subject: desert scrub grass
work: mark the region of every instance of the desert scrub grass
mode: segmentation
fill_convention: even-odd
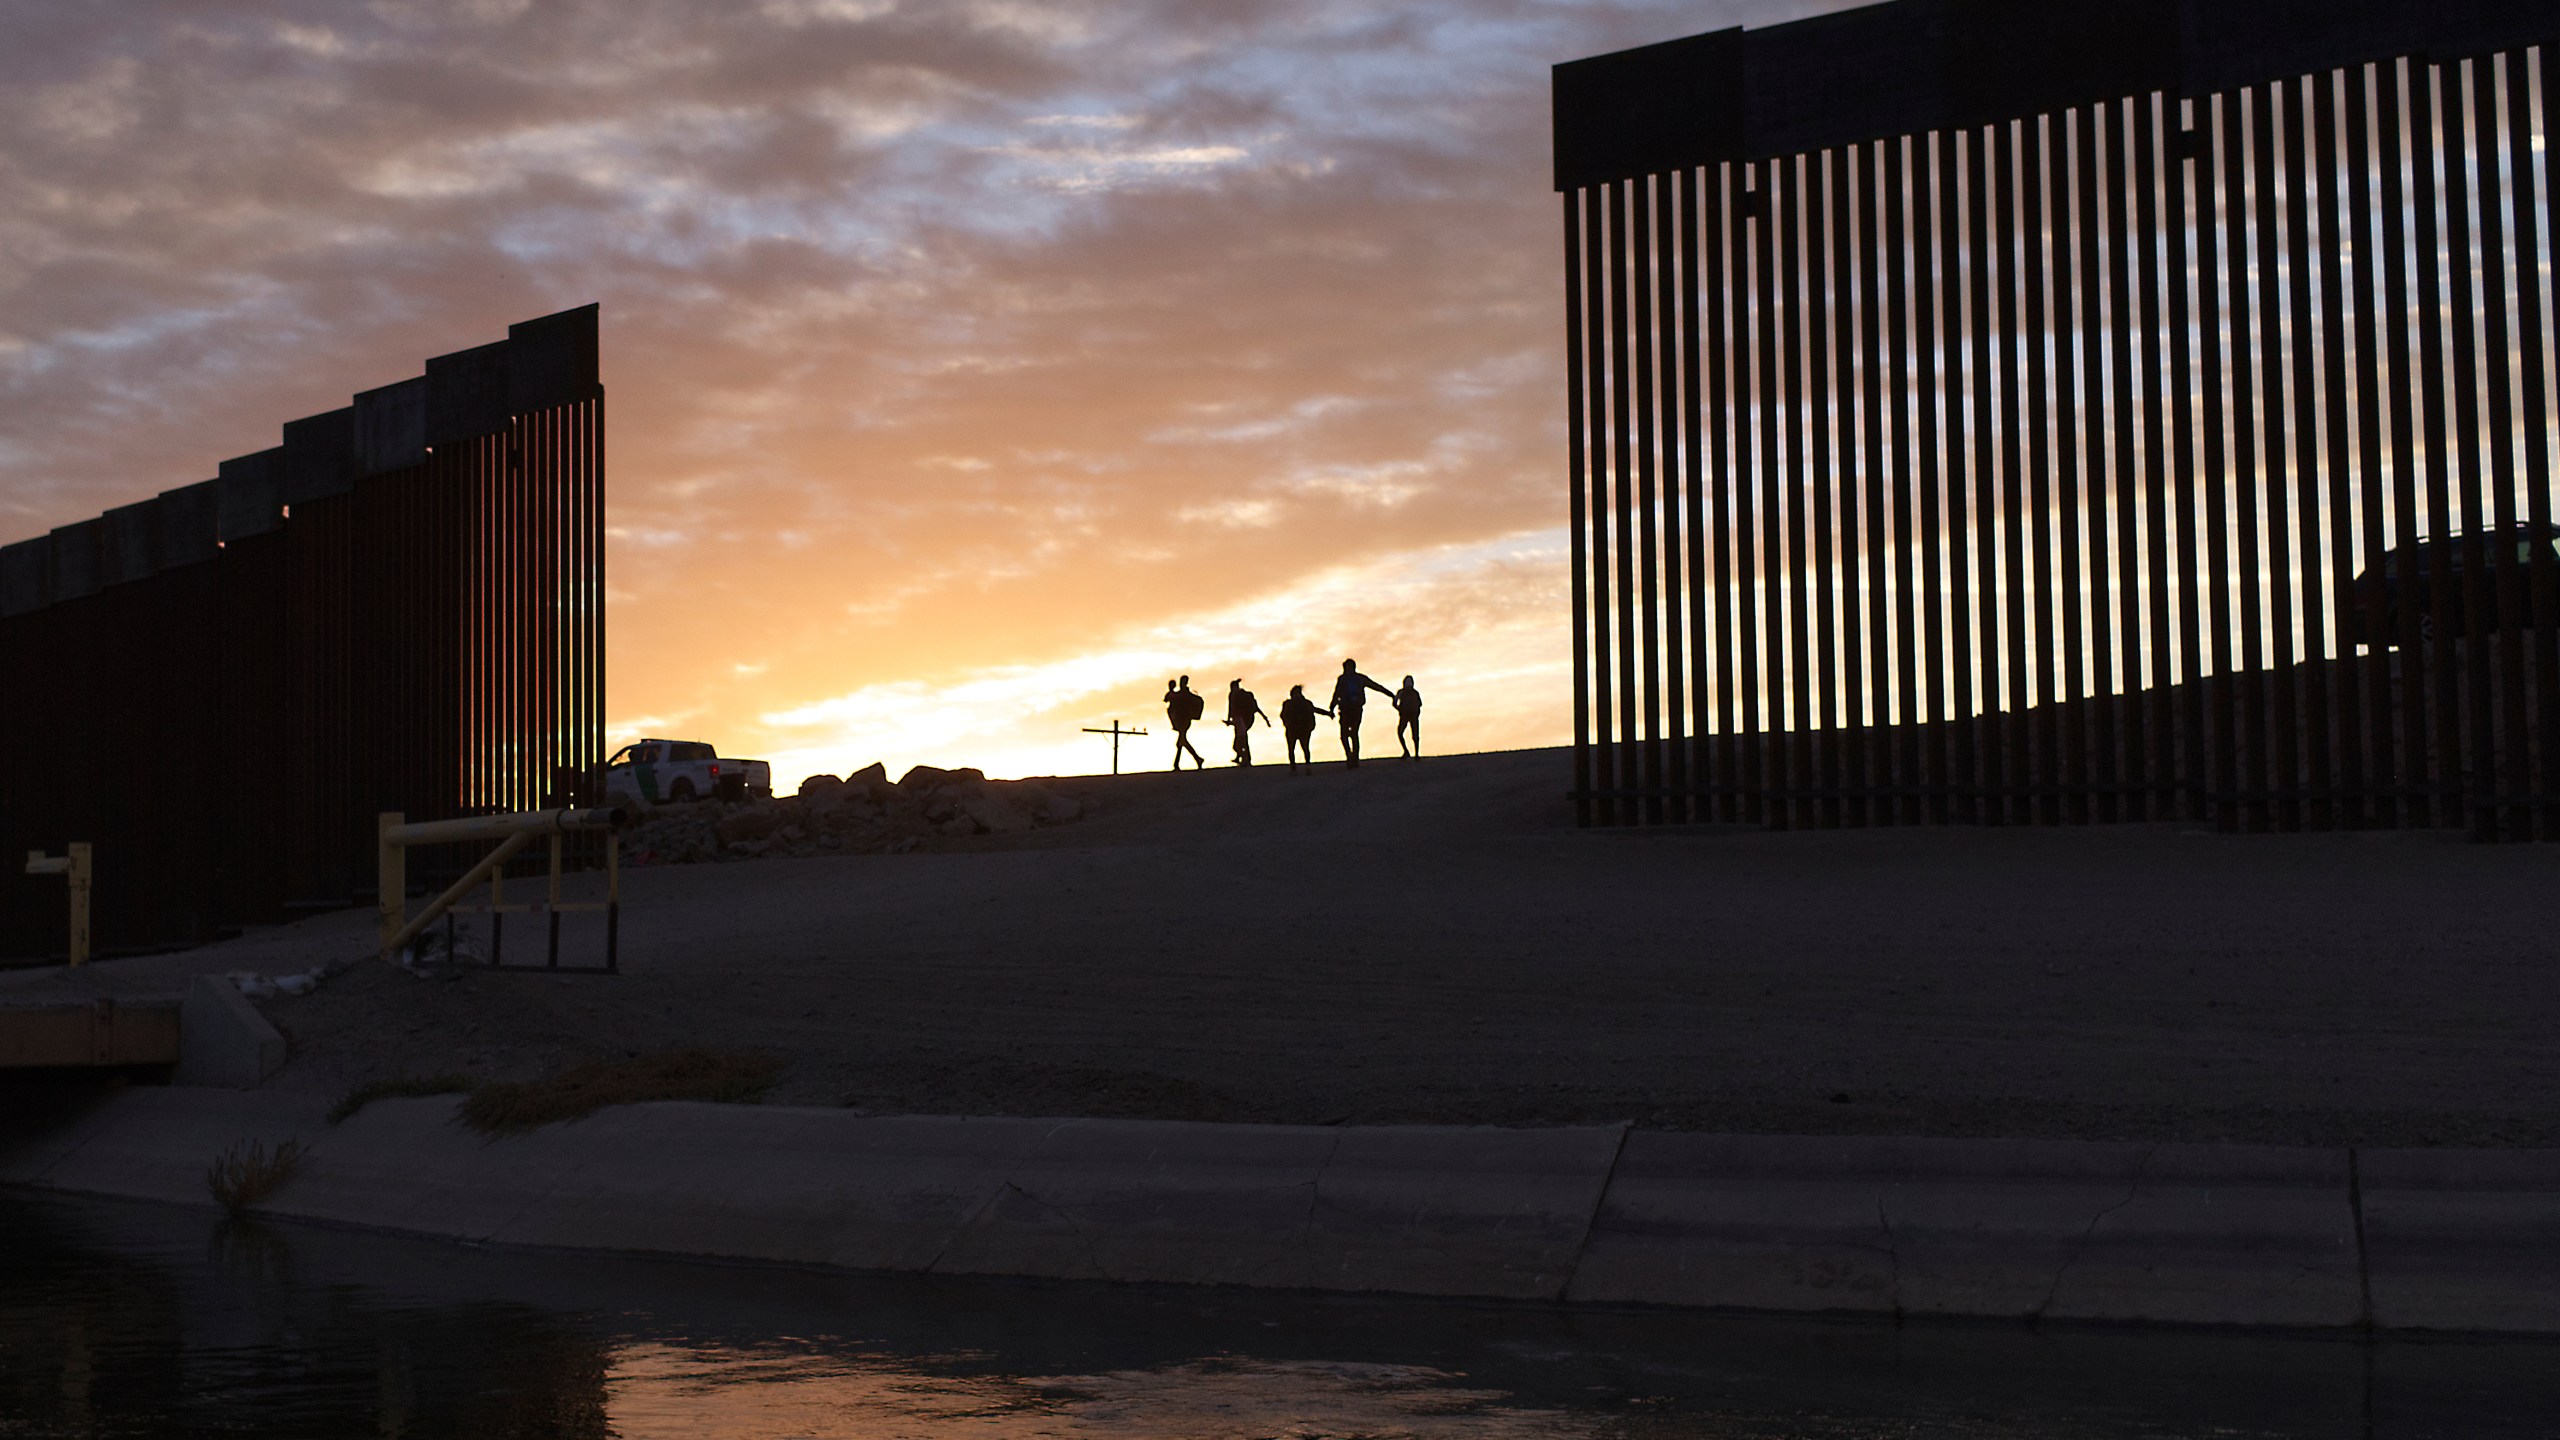
[[[607,1106],[660,1100],[755,1101],[778,1080],[786,1062],[783,1057],[687,1048],[619,1060],[581,1063],[544,1080],[525,1084],[493,1083],[475,1088],[457,1117],[470,1128],[492,1136],[526,1132],[552,1122],[579,1119]]]
[[[431,1076],[397,1076],[366,1081],[349,1089],[328,1112],[327,1122],[335,1125],[355,1115],[376,1100],[395,1098],[418,1098],[465,1092],[473,1088],[470,1079],[457,1073]]]
[[[207,1185],[213,1197],[235,1216],[244,1213],[284,1184],[298,1169],[303,1153],[299,1142],[287,1140],[270,1152],[261,1141],[252,1140],[235,1143],[213,1162],[207,1172]]]

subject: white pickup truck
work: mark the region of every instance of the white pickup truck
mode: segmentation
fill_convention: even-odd
[[[646,738],[623,747],[608,759],[603,776],[606,800],[637,800],[652,803],[685,803],[704,798],[768,799],[772,794],[769,766],[765,761],[721,758],[710,743]]]

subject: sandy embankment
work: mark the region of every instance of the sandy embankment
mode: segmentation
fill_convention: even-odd
[[[1080,822],[1018,835],[931,836],[914,852],[643,869],[629,875],[619,978],[485,974],[434,984],[365,963],[312,997],[262,1002],[296,1047],[274,1087],[331,1096],[370,1076],[460,1071],[481,1078],[531,1078],[571,1059],[688,1044],[773,1049],[792,1059],[774,1100],[888,1112],[1140,1116],[1282,1122],[1590,1123],[1734,1132],[1989,1135],[2387,1145],[2560,1144],[2560,968],[2552,965],[2548,854],[2533,846],[2475,847],[2433,832],[2226,837],[2157,826],[2074,830],[1574,831],[1562,802],[1567,760],[1553,751],[1444,758],[1293,777],[1278,769],[1050,782],[1092,807]],[[297,969],[369,943],[371,912],[347,912],[182,955],[0,977],[0,997],[172,991],[196,971]]]

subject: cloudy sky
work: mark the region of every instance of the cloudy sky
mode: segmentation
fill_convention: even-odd
[[[1547,71],[1556,60],[1839,6],[1822,0],[930,0],[764,0],[760,3],[196,0],[90,6],[7,0],[0,17],[0,535],[13,540],[212,473],[218,459],[276,444],[276,427],[546,311],[601,301],[610,432],[610,704],[616,736],[678,734],[773,758],[782,784],[871,762],[975,764],[999,774],[1093,771],[1109,754],[1078,727],[1121,719],[1163,730],[1156,695],[1175,672],[1217,691],[1241,675],[1272,710],[1291,682],[1320,688],[1347,653],[1386,682],[1417,674],[1439,750],[1555,744],[1568,737],[1562,461],[1560,219],[1548,182]]]

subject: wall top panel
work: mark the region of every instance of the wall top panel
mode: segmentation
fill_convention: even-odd
[[[1559,190],[1721,158],[1739,152],[1745,127],[1742,75],[1743,31],[1737,28],[1564,64],[1554,68],[1555,183]]]
[[[156,555],[159,568],[169,569],[215,559],[219,544],[219,481],[205,481],[163,492],[158,498]]]
[[[157,568],[156,558],[159,502],[155,499],[108,510],[101,518],[101,586],[124,584],[149,578]]]
[[[1555,186],[1561,190],[1692,166],[1755,160],[1943,128],[1973,126],[2154,91],[2193,97],[2406,54],[2443,62],[2560,38],[2560,8],[2545,0],[1893,0],[1763,29],[1720,31],[1557,65],[1554,69]]]
[[[1748,126],[1738,148],[1748,158],[1813,150],[1879,135],[1924,131],[1942,123],[1949,15],[1940,0],[1906,0],[1902,3],[1835,13],[1748,33],[1748,63],[1742,67]]]
[[[372,476],[408,468],[425,460],[427,382],[423,376],[360,393],[354,397],[354,442],[359,476]]]
[[[0,547],[0,617],[16,616],[44,608],[51,602],[51,540],[49,536]]]
[[[57,528],[51,532],[52,550],[52,598],[56,603],[95,594],[100,586],[102,521],[93,519]]]
[[[599,305],[589,304],[510,325],[507,339],[428,359],[424,374],[359,393],[348,406],[285,422],[280,446],[220,462],[218,478],[108,512],[105,523],[85,521],[6,549],[12,559],[0,592],[0,613],[20,614],[175,566],[210,560],[221,543],[276,531],[287,523],[287,506],[348,492],[357,479],[403,471],[424,462],[428,446],[506,431],[517,416],[599,397]]]
[[[355,413],[352,407],[343,408],[288,422],[283,426],[283,477],[280,498],[288,506],[344,493],[351,488],[356,474]]]
[[[523,414],[592,399],[599,389],[599,307],[593,304],[510,326],[506,349],[509,404],[514,413]]]
[[[283,451],[280,447],[221,461],[217,480],[218,510],[218,539],[225,542],[270,532],[282,525],[281,504]]]
[[[501,341],[431,358],[426,362],[425,443],[431,447],[505,430],[509,416],[507,360],[508,342]]]

